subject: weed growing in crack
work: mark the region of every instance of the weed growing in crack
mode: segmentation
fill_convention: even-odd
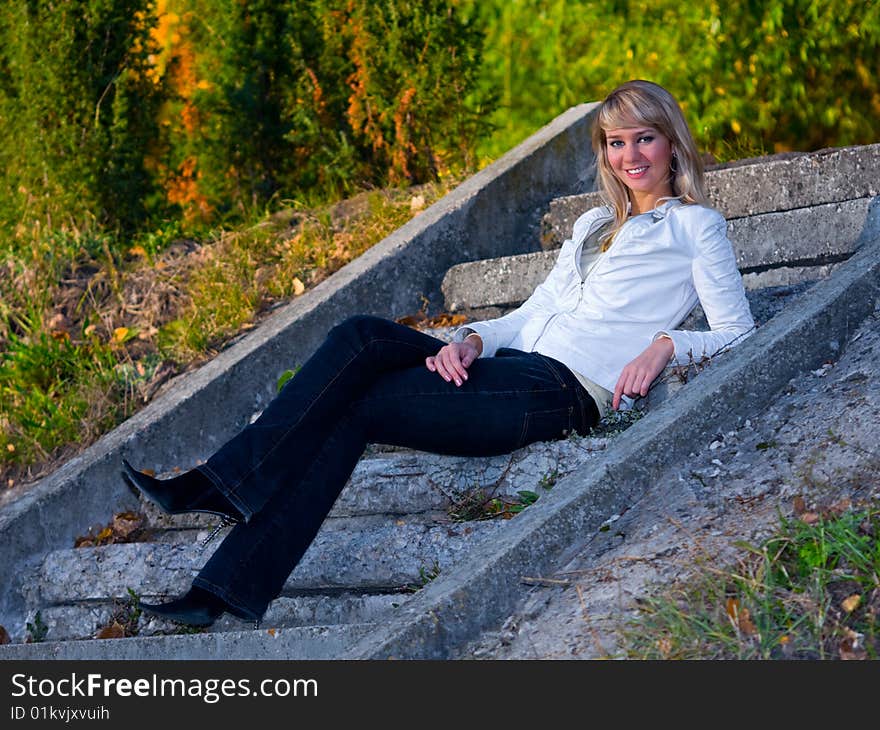
[[[617,435],[623,432],[646,415],[643,410],[635,410],[610,411],[601,419],[597,425],[593,427],[587,435],[589,437],[608,437]]]
[[[137,636],[139,632],[139,623],[142,612],[140,605],[140,596],[131,588],[127,588],[128,598],[121,601],[116,601],[114,610],[106,623],[97,630],[95,637],[99,639],[119,638]]]
[[[455,494],[452,505],[448,511],[449,517],[456,522],[482,521],[499,518],[504,519],[511,518],[539,499],[539,494],[529,490],[518,490],[515,496],[509,495],[495,496],[487,493],[480,488]]]
[[[559,469],[555,469],[542,476],[539,482],[539,486],[548,491],[553,488],[561,475]]]
[[[429,583],[437,578],[441,574],[441,569],[437,561],[435,559],[430,567],[420,566],[419,571],[419,582],[406,586],[405,590],[409,592],[415,592],[422,589]]]
[[[27,621],[26,626],[27,635],[25,643],[39,643],[45,641],[48,631],[48,627],[43,621],[41,612],[37,610],[32,623]]]

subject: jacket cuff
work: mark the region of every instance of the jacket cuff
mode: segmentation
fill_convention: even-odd
[[[497,345],[488,328],[484,327],[482,323],[476,322],[456,329],[453,333],[452,342],[462,342],[470,334],[475,334],[479,335],[482,341],[482,351],[479,357],[492,357],[497,349]]]
[[[664,337],[669,339],[673,342],[674,350],[666,366],[688,364],[691,358],[691,346],[686,337],[676,330],[671,331],[658,331],[652,338],[652,342]]]

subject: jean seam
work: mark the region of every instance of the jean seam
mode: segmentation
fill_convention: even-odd
[[[540,353],[536,353],[544,363],[556,379],[560,386],[564,389],[568,389],[569,385],[563,377],[558,371],[554,363],[553,359]]]
[[[230,493],[237,496],[239,489],[246,480],[265,463],[268,458],[273,455],[276,449],[301,422],[332,385],[336,383],[349,366],[370,346],[377,343],[389,342],[402,345],[420,350],[419,346],[410,343],[384,338],[377,338],[369,341],[349,359],[326,386],[316,395],[297,421],[288,428],[284,432],[270,448],[260,461],[255,465],[231,487],[227,487]]]
[[[517,448],[521,448],[526,445],[526,437],[528,433],[528,427],[533,417],[539,414],[547,414],[565,412],[567,417],[566,423],[568,428],[563,431],[565,435],[571,428],[571,419],[573,407],[570,403],[567,405],[556,408],[550,408],[539,410],[530,410],[525,413],[523,428],[520,437]]]
[[[246,523],[250,518],[254,513],[249,506],[244,504],[239,495],[234,492],[230,493],[219,474],[206,463],[197,466],[196,469],[202,473],[212,482],[213,486],[225,496],[241,513]]]

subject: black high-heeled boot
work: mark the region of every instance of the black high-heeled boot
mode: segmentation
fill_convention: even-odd
[[[159,480],[133,468],[127,460],[123,459],[123,476],[166,512],[172,514],[200,512],[218,515],[222,518],[225,524],[234,524],[244,520],[243,515],[213,484],[204,474],[195,469],[169,479]]]
[[[143,611],[161,618],[195,627],[209,627],[228,609],[224,601],[206,590],[193,586],[184,596],[163,604],[153,604],[140,602],[139,606]]]

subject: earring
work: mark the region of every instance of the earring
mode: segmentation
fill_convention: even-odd
[[[669,168],[672,173],[678,173],[678,160],[677,156],[674,152],[671,156]]]

